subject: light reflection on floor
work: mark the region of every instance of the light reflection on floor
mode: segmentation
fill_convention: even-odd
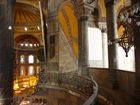
[[[33,76],[29,77],[28,77],[20,79],[14,81],[14,88],[13,86],[14,92],[14,96],[26,95],[31,94],[34,92],[34,88],[36,85],[38,80],[37,77]]]

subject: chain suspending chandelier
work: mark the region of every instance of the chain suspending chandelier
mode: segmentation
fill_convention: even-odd
[[[126,54],[126,57],[128,57],[128,53],[131,48],[134,44],[134,36],[132,31],[130,34],[129,29],[133,27],[128,27],[134,23],[137,23],[135,24],[140,25],[140,9],[138,5],[139,4],[135,4],[128,8],[123,8],[125,9],[121,11],[119,15],[119,20],[124,29],[123,33],[121,37],[121,38],[116,39],[115,42],[115,43],[119,43],[119,44],[124,50]]]

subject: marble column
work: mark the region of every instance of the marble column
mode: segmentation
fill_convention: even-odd
[[[78,36],[79,34],[78,39],[79,54],[79,60],[78,58],[79,64],[79,70],[81,73],[80,74],[84,76],[89,76],[88,65],[89,67],[88,54],[88,17],[86,16],[82,16],[78,21],[78,33],[79,31]]]
[[[117,21],[116,17],[115,4],[116,0],[105,0],[106,11],[107,15],[106,20],[107,18],[107,27],[108,41],[112,41],[118,38],[117,29]],[[109,62],[109,68],[112,69],[117,69],[119,68],[118,63],[118,55],[117,44],[110,44],[108,47]]]
[[[102,29],[101,32],[102,30],[102,48],[103,52],[102,50],[103,62],[103,68],[108,68],[108,43],[107,45],[108,41],[107,36],[106,29]]]
[[[0,0],[0,105],[10,105],[12,101],[13,93],[13,64],[14,60],[13,53],[13,23],[12,17],[13,13],[13,8],[12,8],[15,2],[13,1],[15,0]]]
[[[89,59],[88,61],[89,56],[88,41],[88,32],[89,22],[92,22],[93,20],[93,16],[92,14],[96,5],[96,2],[93,0],[94,1],[83,0],[79,1],[81,0],[77,1],[79,2],[78,5],[79,16],[78,21],[78,44],[79,52],[78,50],[79,54],[78,60],[79,66],[78,64],[79,70],[79,74],[83,75],[81,76],[89,77],[89,69],[88,71],[89,63]],[[91,26],[91,23],[90,24]]]
[[[106,19],[107,21],[107,29],[108,41],[112,42],[113,41],[118,38],[117,31],[117,22],[116,15],[115,6],[116,0],[105,0],[106,11],[107,15]],[[116,69],[119,69],[119,65],[118,63],[119,59],[117,58],[119,58],[118,53],[117,44],[109,44],[108,49],[109,66],[110,74],[110,79],[112,83],[112,89],[118,89],[119,87],[119,85],[117,77]]]

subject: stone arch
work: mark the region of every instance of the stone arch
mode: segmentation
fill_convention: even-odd
[[[69,44],[70,45],[72,50],[73,50],[74,55],[78,56],[78,20],[76,16],[75,15],[74,5],[73,2],[69,1],[65,1],[65,2],[61,4],[58,10],[58,18],[59,24],[63,31],[65,35],[67,40],[68,40]]]
[[[79,16],[78,15],[79,13],[76,5],[79,4],[75,1],[71,0],[66,0],[62,2],[58,5],[57,12],[58,12],[60,8],[62,8],[64,6],[68,6],[72,8],[74,14],[78,19]]]
[[[37,40],[39,39],[34,36],[28,34],[24,34],[24,35],[17,36],[14,40],[15,40],[15,45],[22,40],[27,39],[31,39],[38,43],[39,44],[41,44],[40,40]]]
[[[104,0],[98,0],[97,5],[97,7],[99,11],[100,16],[105,17],[106,17],[106,8],[105,7]]]

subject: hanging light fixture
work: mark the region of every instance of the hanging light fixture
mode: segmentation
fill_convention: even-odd
[[[120,22],[123,27],[124,28],[123,33],[120,38],[117,39],[112,42],[113,43],[120,43],[118,44],[122,47],[126,54],[126,57],[128,57],[128,53],[131,48],[134,44],[134,38],[133,34],[129,32],[130,28],[130,27],[128,26],[133,25],[131,24],[135,22],[139,27],[140,25],[140,6],[139,8],[138,4],[135,4],[128,8],[125,8],[125,4],[124,7],[125,10],[122,10],[119,14],[119,18]]]
[[[122,47],[126,54],[126,57],[128,57],[128,53],[131,48],[134,44],[134,38],[131,34],[130,36],[128,32],[128,27],[125,25],[123,25],[124,29],[123,33],[121,37],[121,38],[118,39],[118,42],[121,47]]]

